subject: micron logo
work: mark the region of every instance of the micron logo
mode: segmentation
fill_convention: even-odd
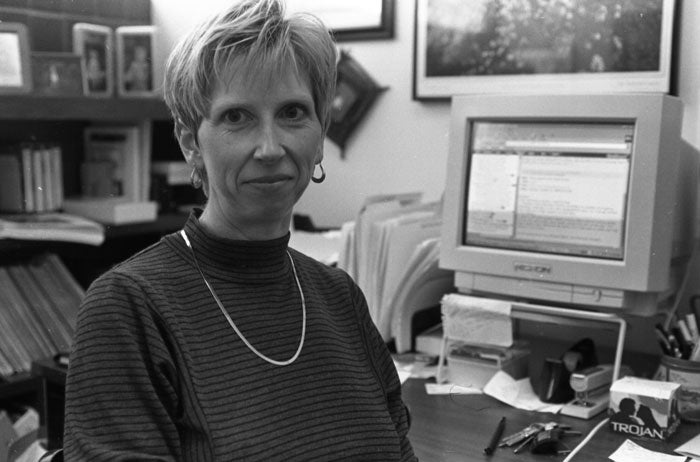
[[[514,262],[514,271],[519,272],[524,272],[542,274],[552,274],[552,267],[548,265],[543,265],[528,263],[518,262]]]

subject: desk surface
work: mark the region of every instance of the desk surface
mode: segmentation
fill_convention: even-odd
[[[512,448],[498,448],[492,456],[485,455],[483,451],[501,417],[506,416],[507,421],[504,436],[518,431],[533,421],[557,421],[582,432],[584,436],[567,436],[562,440],[572,450],[598,422],[604,418],[604,413],[592,420],[583,420],[561,415],[534,413],[513,408],[485,395],[428,395],[425,391],[425,379],[409,379],[403,386],[403,397],[411,412],[412,422],[409,436],[415,452],[421,462],[510,461],[516,462],[543,461],[562,461],[566,456],[531,455],[528,451],[514,455]],[[608,457],[629,437],[614,433],[604,425],[574,458],[575,462],[609,461]],[[647,449],[673,454],[674,449],[700,432],[700,425],[683,423],[675,434],[666,443],[634,438],[629,438]]]

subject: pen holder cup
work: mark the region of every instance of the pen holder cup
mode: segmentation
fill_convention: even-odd
[[[663,355],[659,366],[654,376],[654,380],[666,381],[678,383],[681,385],[678,395],[678,406],[681,419],[691,422],[700,422],[700,362],[674,358]]]

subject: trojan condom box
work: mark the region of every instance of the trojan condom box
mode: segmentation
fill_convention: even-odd
[[[614,382],[610,389],[610,398],[608,411],[610,428],[614,431],[632,436],[661,440],[666,440],[677,428],[679,424],[679,416],[676,395],[680,385],[676,383],[657,381],[632,377],[625,377]]]

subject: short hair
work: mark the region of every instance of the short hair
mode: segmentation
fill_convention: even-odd
[[[291,65],[300,76],[308,76],[317,116],[325,134],[330,123],[330,111],[335,92],[337,53],[332,34],[320,20],[311,14],[299,13],[286,17],[283,0],[243,0],[203,22],[189,33],[175,46],[167,61],[164,82],[164,97],[177,126],[182,125],[196,134],[201,123],[209,114],[212,92],[234,59],[239,60],[242,71],[257,78],[273,78],[283,66]]]

